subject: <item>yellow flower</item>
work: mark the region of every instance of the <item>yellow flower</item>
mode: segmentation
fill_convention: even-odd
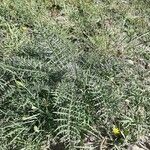
[[[120,129],[116,127],[115,126],[112,130],[113,134],[116,135],[120,135],[121,133]]]

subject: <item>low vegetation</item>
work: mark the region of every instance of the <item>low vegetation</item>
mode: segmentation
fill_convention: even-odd
[[[141,139],[148,139],[150,131],[150,27],[150,5],[149,0],[88,0],[0,0],[0,144],[0,150],[85,150],[124,150]],[[142,145],[149,149],[148,144]]]

